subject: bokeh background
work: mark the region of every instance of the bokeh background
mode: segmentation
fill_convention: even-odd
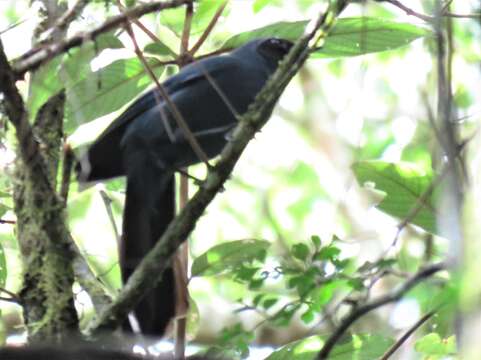
[[[193,260],[213,246],[229,241],[248,239],[267,240],[272,244],[263,268],[272,272],[280,263],[292,261],[289,249],[296,243],[308,243],[314,234],[327,244],[334,238],[343,258],[349,258],[359,266],[387,254],[396,259],[400,275],[412,271],[428,260],[443,259],[448,251],[447,241],[410,225],[402,233],[396,245],[392,247],[399,221],[376,208],[384,195],[371,183],[359,184],[352,170],[353,163],[364,160],[407,161],[420,172],[435,173],[440,161],[439,144],[429,120],[436,108],[436,71],[432,33],[421,38],[394,50],[354,57],[311,59],[286,89],[268,124],[249,146],[222,193],[211,204],[189,240],[189,256]],[[306,324],[297,313],[288,326],[275,326],[265,321],[265,314],[248,308],[256,293],[228,275],[192,277],[188,285],[194,303],[191,336],[197,343],[210,343],[217,339],[223,328],[241,323],[245,329],[255,330],[257,346],[277,346],[313,333],[327,333],[343,310],[329,315],[337,303],[325,309],[326,314]],[[81,191],[73,182],[69,203],[69,220],[74,237],[112,295],[120,285],[115,232],[120,230],[124,183],[117,179],[108,183],[94,185]],[[454,43],[452,83],[459,130],[466,137],[474,134],[472,155],[467,157],[467,168],[475,175],[479,160],[475,151],[477,125],[481,114],[480,67],[481,49],[479,19],[457,19],[452,22]],[[268,1],[232,0],[201,51],[206,53],[217,48],[231,35],[280,21],[310,20],[325,5],[317,0],[276,0]],[[29,49],[38,16],[38,3],[25,0],[0,0],[0,32],[7,53],[12,59]],[[396,335],[416,321],[422,313],[422,307],[432,296],[432,288],[421,286],[400,302],[377,311],[355,325],[356,330]],[[427,23],[388,4],[371,2],[350,5],[342,17],[374,17],[409,23],[428,29]],[[142,17],[142,22],[170,47],[177,50],[184,12],[169,11],[162,15]],[[122,111],[123,108],[86,124],[74,114],[69,119],[68,142],[77,149],[95,138],[105,126]],[[7,289],[18,290],[21,271],[13,226],[0,224],[0,238],[6,254],[8,273]],[[135,57],[131,42],[126,33],[118,36],[124,48],[103,50],[89,65],[92,72],[118,60]],[[70,33],[90,28],[118,10],[99,1],[87,7],[81,19],[73,24]],[[9,189],[14,155],[11,133],[2,126],[2,146],[0,150],[1,187]],[[279,304],[288,302],[292,294],[280,276],[267,279],[262,290],[280,297]],[[17,308],[0,302],[5,332],[13,335],[18,319]],[[452,12],[475,13],[480,4],[473,0],[452,1]],[[92,314],[88,296],[78,288],[77,301],[87,321]],[[209,20],[210,12],[193,23],[193,37],[199,36]],[[407,3],[420,13],[432,13],[433,1]],[[1,218],[14,218],[8,198],[0,198]],[[386,277],[371,289],[374,294],[382,293],[396,281]],[[188,169],[199,179],[206,173],[203,165]],[[143,46],[152,41],[137,28],[137,39]],[[51,80],[68,84],[68,71]],[[163,70],[162,78],[175,71],[175,66]],[[31,90],[25,81],[22,85],[26,95]],[[196,191],[196,186],[191,183],[190,192]],[[108,209],[112,210],[114,221],[110,218]]]

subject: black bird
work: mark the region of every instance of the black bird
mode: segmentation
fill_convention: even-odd
[[[153,89],[139,98],[102,133],[78,162],[79,181],[97,181],[119,176],[127,176],[126,200],[123,217],[123,234],[120,249],[120,261],[123,280],[127,280],[137,265],[156,243],[174,216],[174,171],[200,161],[188,142],[184,133],[178,126],[168,103],[162,99],[157,89]],[[236,114],[243,114],[276,69],[279,62],[293,46],[290,41],[274,38],[252,40],[226,55],[212,56],[190,64],[164,82],[163,86],[185,121],[206,155],[210,158],[218,155],[226,144],[229,133],[237,123]],[[152,335],[162,335],[175,310],[173,269],[169,268],[164,274],[162,281],[134,310],[142,333]],[[123,328],[129,329],[127,322]]]

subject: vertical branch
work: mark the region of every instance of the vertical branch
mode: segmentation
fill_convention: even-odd
[[[446,178],[446,189],[443,193],[440,206],[441,214],[439,221],[439,226],[442,234],[448,238],[450,242],[449,260],[457,267],[461,264],[463,251],[463,243],[461,225],[461,214],[463,201],[462,190],[462,181],[459,170],[461,166],[457,166],[456,161],[457,153],[459,146],[457,131],[455,125],[455,111],[453,107],[450,80],[451,74],[451,70],[448,71],[448,58],[445,33],[444,28],[444,20],[442,17],[442,2],[438,0],[436,4],[437,8],[437,15],[434,23],[434,27],[436,43],[436,57],[437,65],[438,89],[437,117],[440,124],[441,134],[443,138],[444,150],[448,163],[448,168]]]
[[[55,192],[55,184],[58,167],[62,137],[63,112],[66,95],[62,92],[52,98],[39,110],[32,132],[41,144],[30,161],[17,161],[16,172],[17,181],[14,188],[14,201],[17,224],[18,239],[25,269],[23,287],[20,294],[22,301],[24,319],[29,328],[29,339],[34,342],[53,341],[63,341],[67,333],[78,330],[78,319],[74,304],[72,289],[74,278],[72,261],[74,257],[71,240],[66,226],[64,204]],[[24,141],[34,141],[33,138],[23,136]]]
[[[441,234],[449,240],[448,261],[453,267],[454,271],[459,271],[464,259],[464,242],[462,230],[463,186],[460,169],[464,168],[462,157],[459,157],[459,163],[457,163],[456,154],[459,147],[458,136],[455,121],[455,110],[453,106],[451,87],[452,68],[449,51],[452,51],[452,46],[447,46],[448,37],[446,31],[446,22],[443,18],[443,5],[441,0],[436,0],[435,5],[435,19],[433,23],[436,47],[436,66],[438,85],[437,119],[443,137],[444,151],[443,157],[447,159],[445,187],[440,199],[438,223]],[[457,324],[456,328],[457,338],[461,340],[464,318],[459,312],[456,317]]]
[[[188,280],[187,274],[188,268],[188,242],[185,242],[177,251],[172,260],[175,283],[175,297],[176,301],[175,308],[175,340],[174,357],[178,360],[182,360],[185,358],[186,338],[187,316],[189,305]],[[181,47],[178,59],[178,63],[181,68],[186,65],[191,61],[191,57],[189,53],[189,44],[191,28],[193,16],[193,4],[191,3],[186,6],[186,8],[183,31],[181,39]],[[188,178],[184,175],[180,175],[180,204],[179,208],[182,209],[188,201]],[[186,173],[189,170],[185,169]]]

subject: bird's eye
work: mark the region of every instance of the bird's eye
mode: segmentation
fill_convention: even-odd
[[[274,39],[270,39],[269,41],[271,45],[277,46],[281,44],[280,40],[275,38]]]
[[[283,58],[289,51],[292,46],[292,44],[290,41],[277,38],[271,38],[262,42],[257,50],[264,56],[273,59],[279,60]]]

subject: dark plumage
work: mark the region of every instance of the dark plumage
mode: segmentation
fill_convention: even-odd
[[[172,115],[168,106],[155,89],[146,93],[137,100],[104,131],[90,147],[84,157],[79,160],[79,181],[94,181],[120,176],[127,176],[127,191],[123,222],[123,235],[120,257],[123,280],[127,279],[143,257],[155,244],[174,215],[174,191],[173,174],[175,170],[200,162]],[[279,62],[292,46],[289,41],[271,38],[253,40],[228,54],[206,58],[188,65],[162,84],[208,157],[217,156],[227,142],[227,134],[235,127],[237,120],[234,111],[238,114],[244,113],[275,70]],[[174,291],[172,270],[168,269],[158,287],[143,300],[135,310],[142,332],[147,334],[161,335],[174,313]]]

